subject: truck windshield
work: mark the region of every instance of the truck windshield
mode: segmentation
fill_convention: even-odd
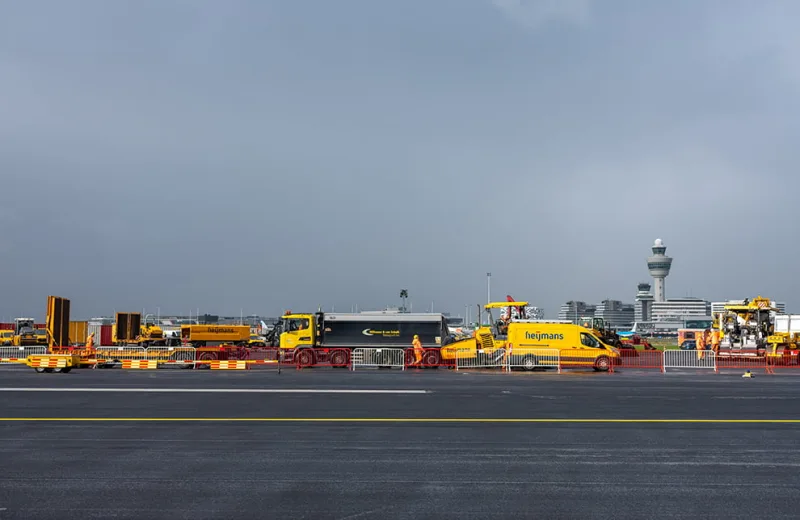
[[[291,319],[287,318],[283,320],[283,331],[290,332],[307,329],[308,327],[308,319]]]

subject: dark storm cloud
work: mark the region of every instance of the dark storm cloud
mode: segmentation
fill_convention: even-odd
[[[518,2],[490,1],[391,2],[10,2],[0,5],[0,168],[3,190],[0,218],[3,226],[0,316],[42,315],[48,293],[72,298],[74,312],[84,317],[146,307],[168,312],[277,313],[284,309],[371,308],[397,303],[400,288],[408,288],[417,310],[431,306],[455,312],[485,299],[485,272],[492,271],[494,297],[510,294],[546,307],[550,317],[566,299],[633,298],[637,281],[648,279],[644,261],[654,238],[661,237],[676,260],[667,285],[668,296],[690,293],[712,299],[764,294],[796,304],[792,241],[796,159],[798,62],[797,37],[790,23],[800,12],[794,2]],[[768,253],[770,243],[781,243],[783,255]]]

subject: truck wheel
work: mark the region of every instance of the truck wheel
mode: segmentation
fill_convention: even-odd
[[[204,361],[210,361],[217,360],[218,358],[217,353],[215,352],[200,352],[197,356],[197,360]]]
[[[314,363],[314,352],[310,349],[301,349],[295,356],[297,364],[301,367],[311,367]]]
[[[597,358],[594,364],[594,371],[608,371],[610,366],[610,359],[606,356],[602,356]]]
[[[441,356],[439,350],[430,350],[423,353],[422,365],[426,368],[437,368],[441,363]]]
[[[348,351],[343,349],[335,350],[330,354],[330,362],[331,366],[338,368],[346,368],[349,363],[349,355]]]
[[[44,373],[48,370],[46,368],[38,367],[36,367],[35,370],[38,373]]]

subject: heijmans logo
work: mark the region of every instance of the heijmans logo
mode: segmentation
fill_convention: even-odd
[[[535,333],[527,332],[525,333],[526,339],[533,340],[564,340],[564,335],[559,333],[560,334],[553,334],[534,332]]]

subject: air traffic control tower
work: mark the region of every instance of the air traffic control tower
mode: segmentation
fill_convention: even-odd
[[[666,248],[660,238],[655,240],[652,250],[653,255],[648,258],[647,261],[649,271],[654,280],[654,301],[659,302],[665,301],[665,278],[669,275],[673,258],[665,255]]]

